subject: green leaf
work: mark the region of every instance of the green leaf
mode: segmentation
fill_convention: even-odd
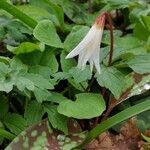
[[[141,40],[145,40],[145,42],[148,38],[150,33],[148,31],[145,27],[141,22],[138,22],[135,26],[133,33],[134,33],[134,36]]]
[[[61,94],[56,92],[52,92],[51,95],[48,100],[49,101],[57,103],[62,103],[60,102],[68,100],[66,97]]]
[[[9,140],[13,140],[15,137],[16,136],[11,133],[1,128],[0,129],[0,136],[5,138]]]
[[[136,74],[131,77],[134,78],[134,85],[130,91],[130,93],[129,93],[127,98],[131,97],[135,95],[139,95],[145,92],[150,89],[149,85],[150,81],[150,75],[148,75],[150,74],[146,75],[142,74],[144,75],[139,75],[137,74],[136,76]]]
[[[35,102],[37,101],[33,101],[29,103],[28,103],[24,116],[29,126],[30,125],[40,122],[38,121],[41,121],[42,117],[44,113],[43,106],[39,103]]]
[[[147,30],[150,32],[150,16],[141,16],[143,22]]]
[[[43,50],[39,48],[41,47],[37,44],[36,44],[29,42],[25,42],[21,43],[17,48],[12,48],[11,52],[17,55],[25,53],[27,53],[38,50],[40,51],[44,51]]]
[[[67,36],[64,42],[64,49],[68,52],[69,52],[74,49],[76,45],[77,47],[77,44],[81,43],[80,42],[85,36],[88,32],[89,31],[89,27],[85,26],[74,26],[72,29],[71,33]]]
[[[46,52],[45,50],[43,54],[42,52],[42,56],[40,61],[40,65],[44,66],[48,66],[54,74],[56,71],[57,73],[59,65],[58,64],[54,51],[50,50],[46,50]]]
[[[100,86],[108,88],[113,94],[115,97],[116,98],[118,99],[122,93],[124,88],[125,88],[126,84],[125,79],[125,77],[120,71],[113,67],[106,67],[102,66],[101,74],[96,74],[97,79],[97,83],[98,82]]]
[[[18,8],[23,12],[29,16],[37,21],[39,21],[43,19],[50,19],[52,17],[51,14],[50,14],[44,9],[40,7],[33,6],[29,4],[25,5],[18,5],[17,8]]]
[[[74,78],[75,82],[80,83],[80,82],[85,81],[91,79],[92,75],[92,74],[89,67],[87,67],[83,70],[80,69],[76,67],[73,67],[73,68],[69,70],[69,74]]]
[[[119,123],[136,115],[140,113],[150,109],[150,99],[149,99],[145,101],[128,108],[117,114],[111,117],[104,121],[99,124],[87,134],[85,141],[79,146],[77,147],[80,148],[84,146],[84,145],[88,143],[94,139],[102,133],[106,131],[115,125]]]
[[[65,59],[66,55],[67,56],[66,52],[63,51],[61,54],[60,58],[61,57],[60,63],[61,61],[61,67],[64,72],[69,72],[69,71],[72,67],[76,66],[77,63],[76,62],[74,59]]]
[[[81,6],[81,5],[76,2],[75,2],[68,0],[62,0],[61,2],[60,0],[60,5],[61,5],[64,11],[64,12],[67,16],[67,17],[73,21],[78,24],[84,24],[86,21],[88,17],[88,16],[84,8],[82,7]]]
[[[149,144],[150,142],[150,137],[148,137],[143,134],[141,134],[144,140],[148,142]]]
[[[43,101],[48,101],[50,99],[51,95],[51,94],[48,90],[39,88],[35,88],[34,93],[35,96],[38,102],[41,103]]]
[[[118,59],[123,55],[127,54],[136,55],[146,54],[147,53],[146,51],[145,44],[138,39],[132,36],[125,36],[127,37],[117,38],[114,45],[114,47],[113,60],[117,60]],[[108,60],[107,61],[108,63]]]
[[[59,6],[52,2],[48,0],[31,0],[31,5],[38,6],[36,7],[43,8],[45,10],[46,10],[54,17],[52,18],[51,17],[51,21],[53,19],[55,22],[59,22],[57,23],[62,30],[64,30],[64,16],[63,9]],[[57,18],[57,21],[54,20],[56,20]],[[56,19],[55,18],[56,16]]]
[[[8,111],[9,105],[8,100],[4,95],[3,96],[1,92],[0,95],[0,120],[3,119]]]
[[[45,110],[48,114],[48,118],[53,127],[54,128],[62,131],[66,134],[68,134],[67,121],[67,117],[66,117],[62,115],[57,112],[57,108],[55,106],[47,105],[45,106]]]
[[[63,45],[57,33],[56,34],[56,30],[55,27],[51,21],[47,20],[42,20],[44,21],[40,21],[33,31],[33,33],[34,37],[40,41],[40,42],[44,42],[43,43],[53,47],[62,48],[63,46]]]
[[[21,91],[24,91],[25,89],[25,88],[29,90],[29,91],[33,91],[35,87],[33,82],[26,78],[22,77],[18,77],[18,78],[15,84],[16,84],[17,88]]]
[[[38,74],[42,76],[47,79],[49,79],[51,74],[52,74],[52,72],[50,68],[46,66],[34,65],[36,66],[30,66],[29,69],[29,73]]]
[[[69,117],[71,117],[79,119],[88,119],[96,117],[101,115],[102,113],[105,109],[105,104],[104,100],[100,94],[86,93],[76,94],[77,100],[75,101],[71,101],[69,100],[61,102],[57,109],[59,113]]]
[[[150,55],[148,54],[146,55],[138,55],[124,62],[130,66],[128,67],[131,67],[135,72],[140,73],[150,73]]]
[[[36,87],[40,87],[42,89],[53,89],[54,88],[52,84],[49,80],[38,74],[29,73],[25,75],[25,77],[33,82]]]
[[[68,73],[71,68],[75,66],[76,66],[77,63],[76,63],[75,59],[65,59],[66,55],[66,52],[63,51],[61,54],[61,58],[60,63],[61,61],[61,67],[63,71]],[[78,83],[73,79],[69,78],[68,81],[69,83],[77,89],[81,91],[85,91],[86,87],[88,86],[87,82],[84,82]]]
[[[26,128],[27,124],[26,120],[20,115],[18,114],[12,113],[11,115],[10,113],[6,115],[5,118],[4,123],[9,130],[13,133],[17,135]]]

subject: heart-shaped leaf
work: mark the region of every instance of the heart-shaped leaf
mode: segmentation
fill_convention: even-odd
[[[57,107],[59,113],[69,117],[71,117],[79,119],[88,119],[99,116],[105,109],[105,103],[103,98],[100,94],[86,93],[81,93],[83,94],[78,94],[76,95],[77,99],[76,101],[72,101],[66,100],[67,101],[62,101],[58,107],[58,109]]]
[[[56,31],[55,27],[51,21],[47,20],[42,20],[44,21],[39,22],[37,26],[35,28],[33,32],[34,37],[45,44],[46,44],[53,47],[62,48],[62,44],[60,39]]]

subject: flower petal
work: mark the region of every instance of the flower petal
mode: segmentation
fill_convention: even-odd
[[[88,46],[90,42],[94,37],[97,32],[98,29],[97,29],[96,25],[93,25],[87,34],[81,42],[66,56],[66,59],[74,57],[80,53],[86,46],[87,48],[87,44]]]

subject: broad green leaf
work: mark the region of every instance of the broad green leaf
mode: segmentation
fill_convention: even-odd
[[[115,60],[121,58],[119,57],[125,54],[130,54],[135,55],[146,54],[146,48],[144,47],[144,43],[143,43],[139,40],[136,38],[132,36],[128,36],[126,37],[118,38],[115,43],[114,45],[114,49],[113,58]]]
[[[150,16],[141,16],[143,22],[147,30],[150,32]]]
[[[8,99],[1,93],[0,94],[0,120],[3,119],[8,111],[9,107]],[[1,126],[0,125],[0,127],[1,127]]]
[[[69,117],[71,117],[79,119],[88,119],[96,117],[101,115],[102,113],[105,109],[105,104],[104,100],[100,94],[86,93],[80,93],[82,94],[77,94],[76,97],[77,97],[76,101],[69,101],[71,100],[64,101],[60,103],[57,109],[59,113]]]
[[[24,73],[22,74],[27,73],[28,67],[24,64],[23,64],[21,60],[16,57],[12,57],[14,58],[10,60],[10,66],[13,71],[16,71],[16,73],[19,72]]]
[[[29,91],[33,91],[35,87],[33,82],[28,79],[23,77],[19,77],[16,82],[17,83],[15,83],[17,87],[20,91],[24,91],[25,89],[25,88],[29,90]]]
[[[69,70],[69,74],[74,78],[75,82],[80,83],[80,82],[85,81],[91,79],[92,75],[92,74],[89,67],[87,67],[83,70],[80,69],[76,67],[73,67],[73,68]]]
[[[54,51],[54,49],[46,49],[44,52],[36,51],[29,53],[17,56],[24,62],[24,63],[29,65],[32,66],[36,66],[38,65],[42,67],[43,66],[50,68],[48,69],[51,70],[51,73],[54,73],[58,71],[58,65],[59,67]]]
[[[72,29],[71,33],[67,36],[64,42],[64,49],[68,52],[69,52],[75,48],[75,46],[78,46],[76,45],[80,43],[80,42],[88,32],[89,31],[89,27],[85,26],[74,26]]]
[[[44,66],[48,66],[54,74],[56,72],[58,71],[58,65],[59,67],[54,51],[48,50],[47,50],[43,53],[42,52],[42,56],[40,61],[40,65]]]
[[[34,37],[40,41],[40,42],[44,42],[43,43],[53,47],[62,48],[63,46],[63,45],[56,31],[55,27],[51,21],[47,20],[42,20],[44,21],[40,21],[33,31],[33,33]]]
[[[124,62],[129,65],[129,67],[133,69],[135,72],[140,73],[149,73],[150,71],[150,54],[146,54],[148,55],[139,55],[135,56],[132,58]]]
[[[12,113],[11,115],[10,113],[6,115],[4,119],[5,119],[4,122],[4,123],[9,130],[13,133],[17,135],[20,133],[26,128],[27,124],[26,120],[20,115],[18,114]]]
[[[68,0],[62,0],[61,2],[60,0],[60,5],[61,5],[64,11],[64,12],[67,16],[67,17],[73,21],[78,24],[84,24],[86,21],[88,17],[88,15],[84,8],[76,2],[76,3],[72,1]]]
[[[8,93],[9,92],[13,89],[14,82],[12,81],[7,80],[3,80],[3,82],[1,79],[0,84],[0,91],[4,91]]]
[[[44,101],[48,101],[50,99],[51,95],[51,94],[48,90],[39,88],[35,88],[34,90],[34,94],[38,102],[40,103]]]
[[[102,74],[98,74],[96,75],[97,79],[98,82],[100,86],[107,88],[112,92],[115,97],[116,98],[118,99],[122,93],[124,88],[125,88],[126,84],[125,79],[125,77],[120,71],[113,67],[106,67],[102,66],[101,73]]]
[[[48,100],[49,101],[57,103],[62,103],[60,102],[68,100],[66,97],[61,94],[56,92],[52,92],[51,95]]]
[[[44,51],[40,48],[40,45],[29,42],[25,42],[21,43],[18,47],[15,48],[15,47],[11,49],[11,52],[17,55],[27,53],[38,50],[40,51]]]
[[[29,103],[28,103],[24,116],[26,120],[28,125],[30,125],[40,122],[44,113],[43,106],[39,103],[35,102],[37,101],[33,101]]]
[[[40,75],[38,74],[29,73],[25,75],[25,77],[33,82],[36,87],[40,87],[42,89],[53,89],[53,86],[51,82],[47,79],[46,79]]]
[[[141,40],[145,40],[145,42],[148,38],[150,33],[148,31],[142,23],[141,22],[136,24],[133,32],[135,37],[136,37]]]
[[[13,40],[15,40],[14,43],[15,41],[19,42],[23,41],[27,39],[27,34],[31,35],[32,33],[32,31],[26,26],[21,22],[16,20],[12,20],[4,27],[6,27],[8,31],[6,32],[8,32],[8,36]]]
[[[52,17],[50,13],[49,13],[44,9],[40,7],[33,6],[29,4],[27,5],[20,5],[16,7],[18,8],[26,14],[28,15],[37,21],[39,21],[43,19],[51,19]]]
[[[77,65],[76,61],[73,59],[65,59],[65,58],[67,55],[67,53],[63,51],[60,56],[61,57],[60,61],[61,63],[61,67],[64,72],[69,72],[69,70],[73,67]]]
[[[63,30],[64,30],[64,13],[62,8],[56,4],[54,3],[50,0],[51,1],[47,0],[31,0],[31,5],[38,6],[36,7],[43,8],[45,10],[47,10],[51,15],[52,16],[54,17],[50,19],[52,20],[57,24],[58,24],[59,27]]]
[[[55,106],[47,105],[46,105],[44,109],[45,109],[45,110],[48,114],[48,118],[50,122],[54,128],[62,131],[66,134],[68,134],[67,121],[67,117],[66,117],[62,115],[57,112],[57,108]]]
[[[51,74],[52,74],[52,72],[50,68],[46,66],[36,65],[32,66],[30,66],[29,69],[29,73],[38,74],[42,76],[47,79],[49,79]]]

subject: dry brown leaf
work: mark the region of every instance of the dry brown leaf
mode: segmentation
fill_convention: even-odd
[[[126,122],[121,128],[120,130],[120,134],[116,135],[109,132],[105,132],[101,134],[98,138],[94,140],[86,146],[86,150],[144,150],[139,148],[142,148],[142,146],[139,146],[138,142],[141,141],[141,134],[136,125],[136,118],[132,118]]]

